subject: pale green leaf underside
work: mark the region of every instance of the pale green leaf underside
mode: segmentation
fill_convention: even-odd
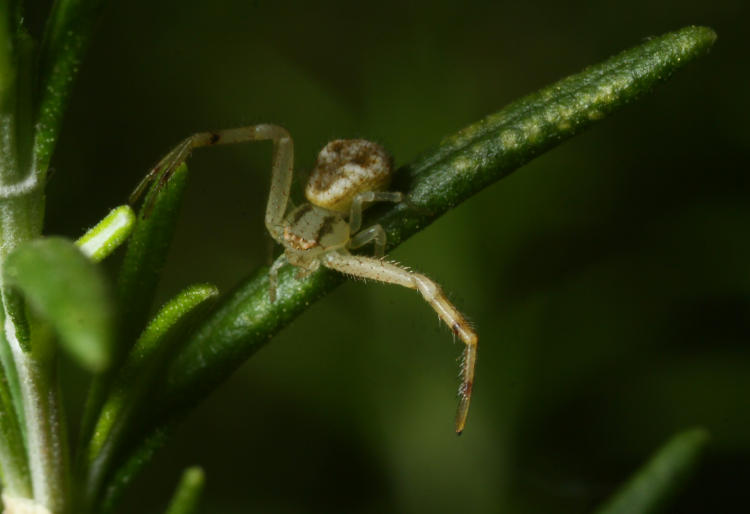
[[[3,270],[5,283],[21,294],[36,315],[50,324],[56,332],[63,347],[82,365],[91,371],[98,372],[104,370],[110,362],[114,329],[114,312],[109,289],[104,274],[69,240],[57,236],[26,242],[13,251],[6,259]]]

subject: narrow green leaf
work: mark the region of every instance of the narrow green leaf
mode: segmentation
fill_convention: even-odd
[[[199,467],[192,467],[185,470],[177,487],[165,514],[194,514],[197,510],[198,503],[203,489],[205,476],[203,470]]]
[[[182,406],[193,404],[201,394],[205,394],[227,376],[310,304],[342,282],[344,278],[333,272],[324,269],[302,280],[296,280],[296,270],[288,266],[279,271],[277,297],[274,303],[270,302],[267,268],[263,268],[252,278],[243,284],[213,312],[197,333],[191,337],[183,350],[169,367],[166,386],[172,408],[176,402]]]
[[[9,4],[8,0],[0,0],[0,112],[4,111],[7,107],[7,102],[6,97],[7,93],[12,87],[15,76],[13,64],[13,47],[11,23],[12,10]]]
[[[32,490],[23,432],[11,394],[11,390],[5,378],[0,376],[0,469],[2,469],[2,483],[5,494],[17,497],[30,498]]]
[[[380,223],[386,231],[390,248],[424,228],[448,210],[535,157],[630,103],[662,82],[676,70],[707,52],[716,38],[713,30],[702,27],[688,27],[653,39],[517,101],[502,110],[444,140],[441,144],[398,172],[393,187],[406,193],[406,201],[389,208],[373,208],[368,224]],[[343,280],[340,276],[322,268],[304,280],[297,280],[293,271],[287,267],[279,276],[279,294],[276,303],[269,302],[267,269],[262,270],[244,283],[218,308],[199,331],[192,337],[169,369],[166,379],[164,407],[166,411],[192,405],[228,376],[245,360],[313,301],[331,290]]]
[[[138,215],[133,232],[128,242],[127,251],[118,278],[118,296],[123,324],[121,339],[125,344],[132,343],[148,319],[154,295],[174,233],[188,174],[187,167],[183,164],[175,172],[165,187],[160,188],[158,183],[151,188]],[[146,210],[150,211],[147,217]]]
[[[161,426],[152,432],[146,437],[132,450],[107,483],[102,500],[95,511],[101,514],[112,514],[116,509],[125,491],[142,469],[151,461],[158,450],[162,448],[173,432],[176,424],[176,420],[169,424]]]
[[[113,311],[107,283],[103,273],[80,252],[71,241],[56,236],[27,242],[16,248],[6,259],[3,270],[3,276],[5,283],[21,293],[35,312],[52,325],[58,334],[63,345],[84,367],[95,372],[103,371],[110,362],[113,336]]]
[[[35,129],[34,110],[34,98],[36,43],[31,36],[23,28],[16,32],[15,39],[16,48],[15,53],[16,67],[15,116],[15,134],[17,154],[18,180],[11,187],[5,186],[5,194],[15,195],[28,194],[40,188],[41,181],[38,171],[33,166],[33,142]],[[43,198],[38,198],[38,202],[43,203]]]
[[[76,244],[82,252],[95,262],[100,262],[109,255],[126,240],[132,231],[135,223],[135,215],[129,204],[112,209],[109,214],[77,240]]]
[[[13,333],[21,348],[25,352],[31,352],[31,329],[28,320],[25,303],[21,292],[15,289],[6,289],[4,292],[3,304],[6,317],[10,320],[13,327]]]
[[[127,244],[127,249],[118,275],[117,294],[120,322],[114,358],[115,364],[122,360],[147,322],[157,284],[162,271],[173,236],[188,175],[187,167],[183,165],[177,169],[169,182],[162,188],[157,184],[152,185],[144,201],[144,205],[139,212]],[[81,423],[80,440],[81,444],[86,444],[97,420],[104,397],[113,378],[109,373],[95,377],[90,389]],[[149,216],[144,215],[149,210]]]
[[[36,165],[40,170],[46,170],[57,139],[60,126],[73,83],[96,22],[105,4],[105,0],[56,0],[53,6],[45,29],[39,61],[40,89],[40,99],[34,149]]]
[[[131,428],[138,425],[138,419],[147,406],[146,399],[154,384],[167,356],[173,351],[176,344],[183,340],[186,333],[202,318],[218,296],[218,289],[213,285],[199,284],[187,288],[166,304],[147,327],[129,354],[118,374],[104,402],[87,451],[88,464],[87,493],[90,502],[94,501],[102,481],[109,470],[110,464],[125,441]]]
[[[22,395],[18,373],[11,349],[6,337],[4,330],[0,330],[0,363],[2,363],[2,375],[7,384],[11,397],[17,419],[25,441],[26,433],[26,426]],[[5,323],[4,314],[0,308],[0,322]]]
[[[15,31],[25,30],[25,0],[11,0],[8,2],[10,11],[13,21],[13,26]]]
[[[684,487],[695,472],[709,440],[709,434],[704,429],[692,429],[676,435],[665,445],[603,506],[598,510],[596,514],[651,514],[663,511],[669,503]]]

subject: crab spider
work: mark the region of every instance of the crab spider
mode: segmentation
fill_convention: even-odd
[[[293,172],[293,142],[288,132],[280,126],[262,124],[213,132],[204,132],[188,137],[164,157],[141,182],[131,196],[131,203],[138,199],[148,184],[159,176],[159,185],[163,186],[177,167],[188,158],[194,148],[213,145],[265,140],[271,140],[274,146],[270,192],[265,215],[265,224],[273,239],[284,247],[284,253],[275,261],[270,270],[269,300],[275,301],[278,270],[287,263],[297,267],[302,277],[323,266],[351,276],[393,284],[417,290],[443,321],[465,344],[461,368],[461,381],[455,427],[459,435],[464,429],[468,413],[474,378],[478,338],[471,326],[434,281],[425,276],[383,259],[386,243],[386,233],[379,224],[361,231],[362,209],[374,202],[402,202],[403,193],[386,191],[393,172],[392,159],[380,145],[361,139],[331,141],[321,150],[304,192],[308,202],[287,213]],[[349,250],[361,247],[373,242],[375,258],[351,254]]]

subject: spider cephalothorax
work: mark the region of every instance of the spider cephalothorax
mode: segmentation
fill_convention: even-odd
[[[308,202],[287,212],[293,171],[293,142],[285,128],[272,125],[257,125],[248,127],[196,134],[186,139],[162,159],[135,190],[133,198],[137,198],[148,183],[160,174],[162,184],[195,147],[260,140],[273,140],[274,148],[270,193],[266,209],[265,224],[274,240],[284,247],[284,252],[274,263],[270,271],[270,300],[275,302],[278,270],[287,263],[296,266],[302,276],[324,266],[349,275],[416,289],[450,328],[465,344],[461,373],[460,399],[456,420],[456,431],[461,434],[466,422],[473,384],[477,350],[477,336],[465,318],[446,297],[439,286],[429,278],[382,258],[386,244],[386,233],[379,224],[361,230],[362,210],[372,202],[402,202],[402,193],[387,191],[393,171],[392,159],[380,145],[363,139],[337,140],[330,142],[321,150],[305,190]],[[375,258],[351,254],[350,250],[362,247],[371,241],[374,245]]]
[[[322,259],[332,252],[360,247],[374,241],[376,255],[383,256],[385,244],[385,233],[378,224],[360,232],[361,214],[367,203],[375,201],[399,202],[402,198],[401,193],[381,191],[389,185],[392,173],[392,159],[380,145],[361,139],[331,141],[322,149],[306,185],[305,194],[309,202],[294,209],[284,217],[281,230],[276,226],[268,226],[273,237],[286,248],[283,257],[274,264],[271,271],[271,297],[275,299],[276,271],[286,262],[299,267],[302,275],[315,270],[324,263]]]

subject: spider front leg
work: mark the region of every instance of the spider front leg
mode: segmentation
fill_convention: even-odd
[[[179,165],[184,162],[195,148],[208,146],[266,140],[272,140],[274,144],[272,169],[271,190],[267,206],[265,220],[268,229],[275,240],[279,241],[283,231],[282,224],[288,201],[293,171],[293,143],[290,135],[284,128],[276,125],[261,124],[256,125],[210,132],[197,133],[185,139],[156,164],[141,181],[130,196],[130,203],[135,203],[150,183],[159,178],[158,188],[163,188]]]
[[[465,347],[461,369],[461,385],[459,389],[459,403],[456,416],[455,428],[458,435],[463,431],[467,419],[474,379],[477,355],[478,337],[466,319],[448,299],[437,284],[424,275],[410,271],[388,261],[352,255],[345,252],[333,252],[325,256],[323,264],[327,267],[349,275],[398,285],[417,290],[436,312],[442,321],[448,325],[456,336],[464,342]]]

